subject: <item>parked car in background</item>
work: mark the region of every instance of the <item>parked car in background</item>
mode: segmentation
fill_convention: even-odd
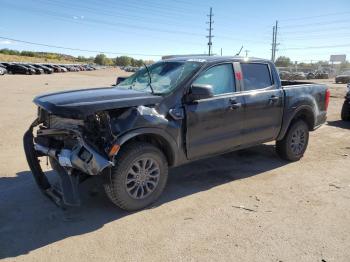
[[[321,71],[316,71],[315,74],[315,79],[327,79],[329,78],[329,74],[327,72]]]
[[[95,70],[98,68],[95,66],[87,64],[49,64],[29,63],[7,62],[0,62],[0,67],[5,68],[8,73],[29,74],[44,74],[42,73],[50,74],[56,72],[68,72],[90,71]],[[6,68],[10,67],[11,65],[11,71]],[[24,71],[23,67],[29,69]],[[99,68],[97,69],[102,69],[104,67],[98,67]],[[4,69],[1,71],[5,73]],[[14,67],[12,66],[15,65]]]
[[[139,67],[127,66],[123,68],[125,69],[124,70],[127,72],[135,72],[139,70],[140,68]]]
[[[60,65],[56,65],[61,69],[61,72],[68,72],[68,69],[65,67]]]
[[[61,68],[56,66],[57,65],[49,64],[43,64],[46,66],[53,69],[55,73],[56,72],[62,72]]]
[[[279,73],[280,79],[284,80],[288,80],[290,77],[291,73],[287,71],[280,71]]]
[[[6,67],[8,74],[25,74],[29,75],[36,74],[36,73],[35,69],[26,67],[22,65],[18,64],[10,64],[10,65]]]
[[[37,68],[42,69],[43,69],[44,73],[49,74],[51,74],[55,71],[53,69],[43,65],[37,64],[33,64],[31,65]]]
[[[302,158],[307,148],[310,133],[325,122],[330,94],[328,89],[325,85],[306,82],[281,81],[273,63],[268,60],[217,56],[195,57],[191,56],[164,60],[139,70],[114,88],[110,87],[60,92],[38,96],[33,101],[38,107],[38,115],[24,136],[24,147],[28,163],[36,182],[41,190],[59,205],[80,205],[78,186],[83,177],[101,176],[107,195],[114,204],[126,210],[137,210],[145,207],[157,200],[165,188],[168,176],[168,168],[186,164],[196,160],[245,148],[271,141],[276,141],[276,152],[285,160],[296,161]],[[59,189],[51,185],[39,163],[39,157],[49,157],[52,166],[61,180]]]
[[[3,75],[7,73],[7,71],[5,67],[0,66],[0,75]]]
[[[307,72],[306,79],[315,79],[315,73],[311,72],[309,72],[308,74]]]
[[[87,71],[91,71],[96,70],[94,67],[87,65],[84,66],[84,67]]]
[[[341,119],[344,121],[350,121],[350,83],[348,83],[347,86],[347,92],[345,98],[345,100],[342,107],[341,115]]]
[[[345,71],[335,77],[335,82],[338,83],[350,83],[350,69],[349,71]]]
[[[29,64],[21,64],[21,65],[31,69],[35,70],[35,74],[44,74],[44,70],[41,68],[34,67],[33,65]]]
[[[305,73],[301,72],[293,72],[292,74],[291,72],[289,79],[287,80],[305,80],[306,78],[306,77]]]
[[[2,62],[1,61],[0,66],[6,67],[5,68],[13,63],[3,62]]]
[[[69,72],[72,70],[69,70],[70,66],[65,64],[60,64],[59,66],[67,71],[64,72]]]

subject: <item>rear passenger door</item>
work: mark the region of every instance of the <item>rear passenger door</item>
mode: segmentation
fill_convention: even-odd
[[[273,140],[277,137],[281,127],[283,110],[283,92],[274,81],[269,64],[267,63],[242,63],[240,64],[242,76],[241,87],[245,106],[244,115],[243,144],[254,144]]]

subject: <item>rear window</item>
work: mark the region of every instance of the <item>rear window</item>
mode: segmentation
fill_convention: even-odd
[[[243,75],[244,86],[244,90],[253,90],[265,88],[270,86],[273,84],[271,78],[269,68],[267,64],[249,63],[242,63],[241,66],[242,71]]]

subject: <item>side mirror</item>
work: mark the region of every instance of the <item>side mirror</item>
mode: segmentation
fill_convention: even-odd
[[[212,85],[202,84],[193,84],[190,89],[189,97],[191,101],[194,101],[203,99],[210,98],[214,96],[213,89]]]
[[[122,82],[126,79],[128,78],[126,77],[117,77],[116,81],[116,85],[120,84]]]

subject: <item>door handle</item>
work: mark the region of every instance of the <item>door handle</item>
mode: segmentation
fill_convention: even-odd
[[[279,99],[279,97],[274,95],[270,97],[269,100],[269,101],[273,102],[277,102]]]
[[[230,109],[232,110],[240,108],[242,105],[241,103],[233,103],[235,104],[231,104]]]
[[[240,107],[243,105],[235,100],[237,99],[230,98],[229,100],[230,104],[229,108],[232,110],[240,108]]]

